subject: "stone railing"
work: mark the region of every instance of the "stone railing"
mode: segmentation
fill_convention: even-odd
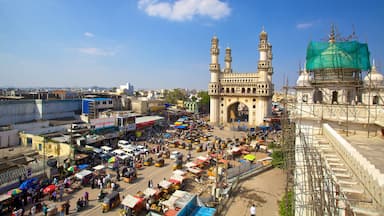
[[[293,117],[300,118],[312,118],[328,120],[339,121],[346,121],[362,123],[368,123],[372,124],[377,121],[384,122],[384,106],[380,106],[356,105],[340,105],[322,104],[288,103],[288,109],[292,112]]]
[[[384,201],[384,175],[380,173],[378,169],[356,150],[353,146],[334,130],[327,124],[323,124],[323,133],[325,137],[329,140],[330,144],[334,147],[344,160],[357,177],[363,184],[368,191],[372,196],[374,200],[379,206],[383,207]]]

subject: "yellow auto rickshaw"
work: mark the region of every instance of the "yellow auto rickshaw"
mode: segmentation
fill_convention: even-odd
[[[165,159],[161,158],[157,160],[155,164],[155,167],[163,167],[165,162],[164,161],[164,160]]]
[[[105,197],[104,198],[102,205],[101,203],[102,211],[103,213],[107,212],[112,209],[119,206],[121,202],[119,192],[115,191],[113,191]]]
[[[137,178],[137,174],[136,169],[132,168],[123,168],[122,174],[123,180],[124,182],[129,183],[133,183]]]
[[[172,169],[173,167],[173,170],[179,169],[182,169],[182,160],[177,159],[173,165]]]
[[[144,162],[144,166],[151,166],[153,162],[153,161],[152,157],[149,157],[145,159]]]
[[[185,143],[181,143],[178,147],[179,149],[183,149],[187,146],[186,145]]]
[[[163,156],[165,158],[170,158],[170,151],[169,150],[165,150]]]
[[[203,150],[202,145],[203,144],[199,144],[196,148],[196,152],[202,152],[202,148]]]
[[[186,150],[192,150],[192,144],[190,143],[189,142],[186,146]]]

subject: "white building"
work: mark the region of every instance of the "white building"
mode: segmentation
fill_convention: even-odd
[[[217,125],[224,125],[236,121],[247,121],[249,126],[257,126],[263,123],[263,119],[271,114],[272,97],[274,92],[274,86],[272,82],[273,67],[272,66],[272,46],[268,41],[268,36],[264,30],[260,33],[259,46],[259,56],[257,72],[247,73],[234,73],[231,66],[232,60],[231,49],[226,47],[225,54],[225,68],[221,71],[219,60],[219,41],[216,36],[212,38],[210,51],[211,55],[210,73],[211,75],[208,91],[210,98],[210,122]],[[238,108],[241,103],[246,109],[248,114],[240,113]]]

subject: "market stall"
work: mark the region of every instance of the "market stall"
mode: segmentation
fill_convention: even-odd
[[[127,212],[131,212],[131,213],[136,215],[143,209],[145,205],[144,198],[142,198],[130,195],[129,193],[123,200],[121,204],[124,206],[124,211]]]

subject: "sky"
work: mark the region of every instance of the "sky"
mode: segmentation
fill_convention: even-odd
[[[209,71],[211,38],[215,35],[219,38],[221,68],[224,67],[224,49],[229,46],[232,50],[232,66],[234,72],[257,72],[259,32],[264,28],[273,47],[273,59],[275,91],[280,91],[287,77],[290,85],[294,85],[297,79],[299,66],[304,64],[307,46],[310,41],[321,41],[327,39],[332,23],[336,26],[337,32],[342,36],[349,36],[354,30],[360,42],[368,43],[371,57],[377,63],[379,70],[384,62],[384,0],[324,0],[320,1],[306,0],[136,0],[0,0],[0,87],[87,87],[91,86],[116,87],[129,82],[137,89],[184,88],[206,90],[210,77]]]

